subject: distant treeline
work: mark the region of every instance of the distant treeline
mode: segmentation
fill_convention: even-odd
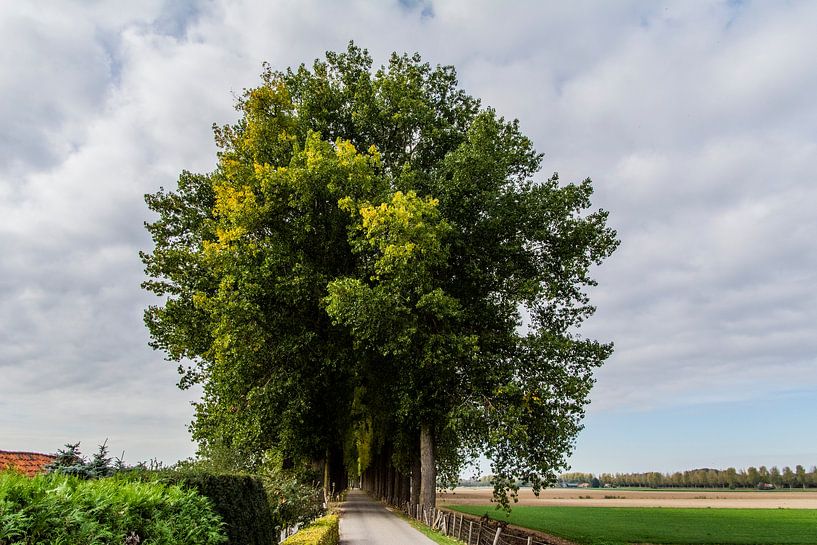
[[[584,483],[591,487],[695,488],[817,488],[817,467],[813,466],[807,472],[804,466],[798,465],[793,469],[787,466],[780,469],[776,466],[769,468],[765,466],[736,469],[731,467],[724,470],[704,468],[672,473],[649,472],[643,473],[602,473],[598,474],[578,472],[572,472],[561,474],[555,486],[576,486]],[[459,487],[491,486],[493,475],[488,475],[475,479],[460,480]],[[529,483],[517,482],[517,486],[529,486]]]
[[[808,472],[803,465],[798,465],[793,469],[787,466],[780,469],[776,466],[769,468],[765,466],[736,469],[731,467],[724,470],[704,468],[672,473],[649,472],[643,473],[604,473],[598,474],[573,472],[560,475],[560,483],[586,483],[596,486],[665,488],[771,488],[817,488],[817,467],[812,466]]]

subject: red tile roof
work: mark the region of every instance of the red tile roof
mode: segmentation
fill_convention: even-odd
[[[0,471],[8,469],[15,469],[26,475],[31,476],[45,472],[44,466],[52,462],[57,456],[39,453],[4,451],[0,450]]]

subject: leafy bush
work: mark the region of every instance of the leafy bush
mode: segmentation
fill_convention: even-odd
[[[206,457],[196,460],[182,461],[176,465],[175,470],[183,472],[202,472],[212,474],[246,475],[251,474],[260,478],[267,493],[269,506],[276,535],[285,528],[304,525],[325,514],[322,490],[320,484],[322,476],[307,465],[294,466],[284,469],[285,464],[281,455],[273,452],[267,452],[260,463],[249,463],[248,458],[229,446],[209,443],[205,452]]]
[[[217,474],[194,469],[168,470],[146,473],[163,483],[176,484],[186,488],[191,488],[211,500],[216,512],[223,518],[229,545],[269,545],[277,542],[277,530],[263,483],[258,477],[238,474]]]
[[[52,474],[29,478],[13,472],[0,473],[0,545],[11,545],[39,543],[99,545],[120,545],[124,543],[142,543],[153,545],[216,545],[226,542],[222,522],[209,501],[194,491],[152,482],[130,482],[118,479],[85,480],[76,476]]]
[[[305,483],[296,476],[288,472],[266,468],[262,468],[259,474],[268,495],[270,507],[275,526],[279,530],[288,527],[306,524],[324,514],[323,498],[321,489]]]
[[[285,540],[281,545],[338,545],[339,541],[339,519],[337,515],[329,515],[316,520],[311,524],[307,526]]]

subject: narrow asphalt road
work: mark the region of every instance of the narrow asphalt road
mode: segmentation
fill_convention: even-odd
[[[410,526],[406,521],[391,513],[381,504],[372,500],[361,490],[353,489],[348,492],[347,499],[343,505],[340,521],[340,545],[435,545],[434,542]]]

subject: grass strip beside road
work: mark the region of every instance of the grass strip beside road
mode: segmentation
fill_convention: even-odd
[[[433,529],[422,522],[414,519],[408,516],[403,512],[398,509],[389,507],[389,511],[408,522],[412,527],[419,531],[427,537],[440,545],[462,545],[464,543],[452,537],[444,535],[438,530]]]
[[[486,514],[492,518],[515,525],[544,532],[587,545],[620,545],[636,543],[687,545],[817,545],[817,510],[783,509],[723,509],[655,508],[578,507],[568,506],[515,506],[509,516],[491,506],[467,505],[454,505],[451,509],[478,516]]]

